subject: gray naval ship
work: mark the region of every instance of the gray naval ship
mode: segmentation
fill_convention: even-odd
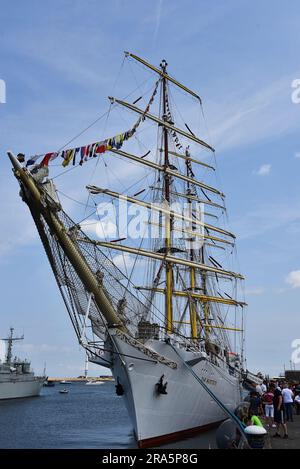
[[[10,328],[10,334],[8,338],[2,339],[8,344],[4,361],[0,361],[0,400],[5,399],[22,398],[26,397],[39,396],[41,388],[45,380],[45,377],[36,377],[30,368],[30,362],[26,360],[22,360],[16,357],[13,358],[12,352],[13,342],[19,340],[23,340],[24,336],[20,337],[13,337],[14,328]]]

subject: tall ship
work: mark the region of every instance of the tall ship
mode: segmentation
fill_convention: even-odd
[[[7,349],[5,358],[2,363],[0,359],[0,400],[5,399],[23,398],[28,397],[39,396],[45,377],[37,377],[31,369],[29,361],[14,357],[12,352],[13,348],[13,342],[16,341],[23,340],[24,337],[13,337],[14,328],[10,328],[10,335],[2,340],[6,341]]]
[[[116,382],[116,393],[124,399],[139,447],[148,447],[189,436],[216,426],[227,417],[212,395],[231,412],[240,404],[244,365],[244,309],[246,305],[242,297],[243,276],[235,268],[235,236],[227,227],[227,215],[224,192],[210,182],[216,179],[216,159],[214,147],[198,136],[190,121],[194,116],[193,106],[203,115],[202,101],[199,95],[171,76],[165,59],[158,67],[127,51],[123,61],[148,73],[148,78],[127,95],[131,100],[109,97],[109,110],[105,115],[105,131],[110,124],[112,137],[73,148],[70,144],[59,150],[27,157],[7,152],[21,188],[20,195],[29,208],[79,342],[87,351],[90,361],[111,369]],[[75,185],[92,179],[86,168],[92,168],[95,184],[86,184],[87,191],[85,208],[94,211],[79,218],[70,217],[63,208],[70,201],[62,185],[55,185],[79,171],[83,171]],[[184,99],[188,100],[184,117],[179,109]],[[125,115],[126,126],[117,122]],[[118,134],[112,131],[119,125],[123,125]],[[205,128],[201,123],[199,133]]]

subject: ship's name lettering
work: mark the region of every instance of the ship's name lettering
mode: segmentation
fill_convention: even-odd
[[[211,385],[215,386],[217,385],[217,381],[204,377],[202,378],[203,382],[204,382]]]

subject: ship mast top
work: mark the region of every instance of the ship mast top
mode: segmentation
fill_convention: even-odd
[[[173,333],[173,297],[172,293],[173,287],[173,273],[172,264],[167,261],[165,265],[166,279],[165,306],[166,333]],[[169,167],[169,151],[168,132],[168,128],[164,126],[163,131],[164,173],[164,194],[165,200],[169,207],[170,203],[171,177],[166,171]],[[162,77],[162,119],[165,123],[168,119],[167,113],[168,107],[167,82],[166,76],[167,74],[167,62],[163,59],[161,63]],[[168,212],[165,216],[165,255],[170,255],[172,244],[172,218]]]
[[[12,350],[13,342],[16,341],[22,340],[24,339],[24,335],[23,335],[20,337],[13,337],[14,328],[11,327],[10,329],[10,333],[9,337],[2,339],[3,340],[7,342],[7,346],[6,361],[7,364],[11,364],[12,360]]]

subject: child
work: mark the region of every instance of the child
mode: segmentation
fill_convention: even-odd
[[[256,415],[250,410],[249,409],[249,414],[248,425],[251,425],[263,427],[263,425],[259,417]]]

